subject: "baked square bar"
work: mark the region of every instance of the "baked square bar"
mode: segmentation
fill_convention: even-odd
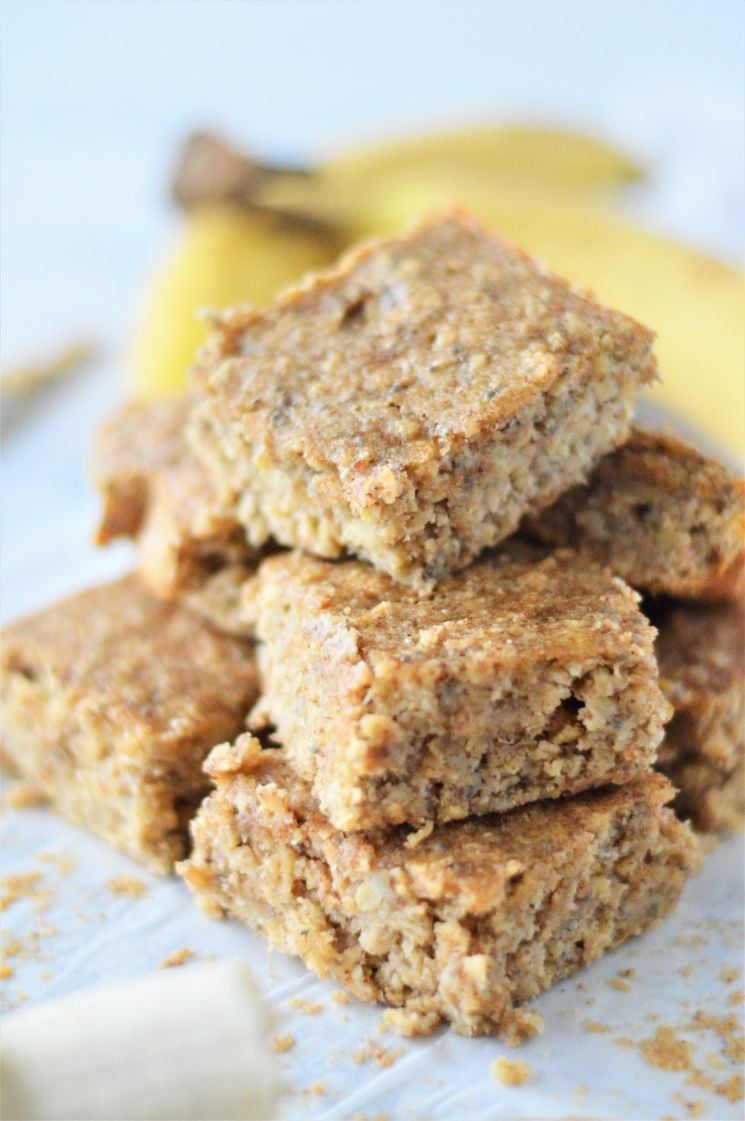
[[[419,839],[402,827],[363,833],[341,833],[333,828],[279,750],[260,751],[258,742],[245,735],[232,747],[217,747],[206,762],[218,788],[203,804],[192,825],[192,857],[178,868],[206,910],[241,920],[265,936],[273,947],[295,954],[322,977],[334,977],[361,1000],[386,1002],[396,1010],[386,1018],[407,1034],[427,1034],[443,1019],[464,1035],[520,1031],[516,1007],[655,922],[675,905],[686,877],[697,864],[697,847],[689,830],[665,805],[674,791],[665,778],[652,772],[624,786],[444,826]]]
[[[238,735],[259,689],[252,646],[216,633],[188,612],[151,596],[132,574],[116,582],[79,594],[37,615],[7,627],[2,634],[2,752],[11,767],[46,796],[61,813],[154,870],[165,871],[186,852],[187,823],[209,786],[201,768],[209,749],[226,738]]]
[[[735,477],[723,464],[704,456],[674,435],[634,428],[628,443],[601,459],[585,484],[574,488],[527,525],[545,544],[570,546],[608,566],[635,587],[650,593],[717,600],[745,594],[745,480]]]
[[[257,654],[262,677],[262,699],[249,720],[255,731],[269,723],[298,771],[310,781],[322,810],[338,829],[364,829],[379,825],[453,820],[630,779],[652,765],[669,711],[659,687],[653,629],[638,607],[638,595],[606,571],[567,552],[545,558],[535,550],[512,546],[439,583],[428,598],[358,561],[328,562],[295,551],[266,560],[248,589],[246,608],[261,641]]]
[[[683,816],[690,817],[697,829],[721,831],[741,828],[745,819],[745,619],[737,605],[667,605],[656,620],[659,630],[657,645],[662,687],[675,710],[659,752],[659,765],[680,790],[675,806]]]
[[[101,427],[94,452],[93,475],[104,505],[96,542],[103,545],[118,537],[135,537],[139,547],[139,565],[142,578],[154,593],[166,599],[184,598],[192,608],[226,632],[241,635],[248,634],[238,615],[235,588],[251,575],[260,555],[246,541],[245,533],[228,506],[221,505],[207,470],[186,442],[185,431],[190,409],[189,399],[185,397],[158,401],[129,403]]]
[[[524,514],[537,511],[584,477],[597,459],[626,438],[635,392],[655,376],[651,333],[549,273],[542,265],[492,236],[464,214],[455,211],[429,221],[399,239],[369,243],[344,257],[335,271],[308,279],[265,310],[229,312],[219,320],[193,376],[202,396],[190,435],[211,469],[226,502],[233,502],[254,546],[269,539],[327,557],[353,552],[399,580],[420,585],[460,568],[513,531]]]

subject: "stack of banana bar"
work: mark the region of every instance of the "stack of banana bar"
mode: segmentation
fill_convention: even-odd
[[[671,436],[633,427],[636,392],[656,377],[651,335],[452,210],[395,239],[361,246],[326,274],[309,278],[264,310],[232,309],[214,319],[211,340],[196,362],[189,398],[128,405],[103,427],[95,450],[95,475],[104,505],[98,539],[136,538],[139,571],[5,629],[3,647],[4,755],[63,812],[154,869],[179,871],[208,912],[236,917],[363,1000],[384,1002],[390,1022],[405,1034],[426,1033],[445,1020],[466,1035],[497,1032],[516,1040],[534,1032],[540,1019],[524,1003],[615,945],[651,926],[674,906],[700,855],[688,819],[699,829],[733,829],[744,816],[743,631],[738,605],[745,566],[745,492],[742,481]]]

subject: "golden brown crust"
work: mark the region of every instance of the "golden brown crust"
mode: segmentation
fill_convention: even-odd
[[[165,598],[174,598],[188,591],[198,593],[201,586],[226,564],[252,566],[257,558],[229,506],[221,504],[208,472],[191,450],[184,435],[190,412],[190,400],[186,397],[158,401],[129,403],[104,425],[98,435],[93,464],[94,477],[104,505],[96,542],[103,545],[118,537],[127,536],[138,539],[141,574],[152,591]]]
[[[495,544],[514,528],[521,513],[551,501],[564,487],[581,478],[594,459],[624,438],[633,390],[654,376],[650,333],[622,315],[601,306],[517,250],[492,237],[466,215],[455,212],[432,219],[404,237],[365,245],[345,257],[336,269],[285,293],[269,310],[231,312],[219,320],[194,378],[204,397],[194,436],[226,491],[240,495],[239,514],[256,543],[271,533],[283,544],[300,545],[331,556],[345,546],[395,575],[410,580],[464,566],[484,545]],[[460,507],[458,542],[436,543],[442,520],[456,519]],[[494,509],[487,508],[470,491],[489,482]]]
[[[657,610],[659,633],[657,647],[663,689],[675,711],[659,751],[659,765],[680,790],[675,807],[701,830],[729,830],[741,827],[745,818],[745,618],[737,605],[669,604]]]
[[[258,691],[257,669],[251,646],[217,634],[188,612],[151,596],[133,575],[75,596],[41,613],[7,627],[2,635],[3,751],[15,769],[42,790],[61,811],[149,865],[162,871],[183,852],[186,818],[206,786],[200,767],[208,751],[219,741],[237,734]]]
[[[398,1023],[408,1032],[430,1032],[443,1018],[468,1035],[508,1031],[516,1006],[652,923],[673,906],[686,877],[699,861],[692,836],[663,805],[673,793],[665,779],[651,774],[619,788],[439,827],[418,842],[405,828],[346,834],[337,832],[319,811],[307,785],[297,778],[281,751],[262,751],[245,736],[233,749],[219,748],[207,763],[218,786],[194,821],[194,854],[179,868],[206,909],[240,918],[265,934],[274,946],[298,955],[323,977],[333,975],[361,999],[385,1001],[399,1010]]]
[[[654,594],[715,600],[738,598],[745,594],[745,480],[735,477],[723,464],[706,457],[671,433],[634,428],[628,442],[599,461],[587,482],[563,495],[554,505],[529,522],[528,528],[547,544],[572,546],[610,567],[633,586]]]
[[[427,598],[359,562],[332,563],[292,552],[265,561],[245,601],[260,641],[263,697],[251,720],[255,729],[269,722],[295,765],[311,781],[324,811],[338,829],[362,829],[385,823],[447,821],[570,793],[611,782],[623,783],[651,765],[669,710],[659,689],[653,649],[654,632],[640,611],[636,594],[603,570],[566,551],[551,557],[514,545],[441,582]]]

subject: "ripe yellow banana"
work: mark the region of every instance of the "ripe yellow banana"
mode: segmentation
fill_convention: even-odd
[[[135,345],[133,366],[135,394],[142,397],[161,396],[183,391],[188,371],[208,330],[197,314],[202,309],[219,309],[240,303],[263,304],[271,300],[279,289],[300,277],[304,272],[321,267],[335,259],[343,243],[330,231],[261,212],[253,212],[223,205],[197,206],[187,214],[185,231],[153,282]]]
[[[278,175],[265,179],[256,187],[255,197],[267,205],[316,214],[352,230],[364,229],[381,191],[389,196],[401,192],[410,194],[414,179],[423,193],[417,211],[426,209],[428,195],[452,198],[452,187],[457,181],[462,191],[459,201],[467,207],[470,192],[483,194],[491,190],[533,191],[591,202],[642,178],[640,169],[630,160],[601,141],[572,132],[526,127],[482,126],[386,141],[345,152],[318,166],[305,178]]]

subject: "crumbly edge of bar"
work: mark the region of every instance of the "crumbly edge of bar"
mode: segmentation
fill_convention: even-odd
[[[254,546],[272,537],[282,544],[301,547],[320,556],[337,557],[345,550],[357,554],[398,580],[422,586],[464,566],[486,548],[497,544],[515,530],[523,516],[553,502],[563,490],[584,479],[596,460],[626,438],[641,373],[609,361],[606,373],[559,381],[504,428],[443,452],[440,462],[406,476],[382,468],[379,488],[371,503],[355,512],[339,481],[327,472],[316,473],[303,460],[275,462],[267,444],[249,450],[227,423],[221,423],[213,402],[203,401],[188,434],[197,452],[201,454],[223,494],[237,501],[237,514]]]
[[[658,755],[658,767],[680,789],[674,805],[682,817],[689,817],[699,831],[725,832],[740,829],[745,821],[745,694],[742,680],[738,679],[727,689],[717,693],[705,691],[677,709],[667,727]]]
[[[437,902],[421,896],[405,868],[381,866],[374,852],[357,860],[344,859],[344,834],[329,835],[292,808],[283,788],[270,783],[258,789],[254,780],[239,777],[222,784],[203,805],[192,826],[194,843],[191,859],[178,867],[203,907],[211,913],[240,919],[265,936],[273,947],[298,955],[323,978],[333,976],[361,1000],[387,1002],[393,1009],[392,1024],[408,1034],[428,1034],[444,1019],[465,1036],[509,1032],[514,1009],[614,946],[654,924],[675,905],[684,882],[698,860],[692,836],[671,811],[641,796],[627,809],[609,813],[606,824],[578,840],[576,833],[546,863],[545,872],[526,898],[521,896],[519,868],[500,906],[479,914],[454,914],[451,900]]]
[[[602,463],[586,486],[577,486],[560,497],[556,503],[528,522],[525,528],[549,545],[568,545],[606,565],[632,585],[649,593],[720,600],[745,594],[745,494],[739,481],[734,480],[714,494],[709,486],[700,493],[682,479],[675,489],[660,486],[659,479],[625,476],[621,465],[613,472],[616,455],[610,455],[607,464]]]
[[[188,821],[210,787],[201,767],[212,745],[238,732],[240,722],[223,720],[211,730],[208,740],[190,735],[169,742],[163,751],[156,742],[125,739],[115,745],[115,734],[96,713],[94,704],[88,712],[84,703],[76,713],[76,703],[52,676],[38,670],[31,681],[20,671],[8,671],[2,672],[3,755],[11,767],[49,799],[54,808],[78,826],[86,828],[153,871],[165,873],[187,852]]]
[[[261,642],[257,651],[264,691],[248,722],[255,730],[270,725],[296,769],[311,782],[322,810],[339,829],[365,829],[386,824],[442,822],[490,812],[500,812],[541,798],[552,798],[610,783],[626,782],[652,765],[670,710],[659,687],[652,632],[639,614],[639,632],[622,638],[613,654],[583,659],[566,666],[546,660],[524,670],[500,667],[497,649],[493,670],[487,674],[485,656],[434,658],[411,664],[404,655],[377,668],[356,646],[353,618],[349,626],[323,621],[309,630],[304,612],[312,610],[301,595],[295,600],[269,578],[269,602],[259,609]]]
[[[674,804],[675,812],[684,820],[690,820],[697,831],[704,833],[729,833],[745,829],[745,756],[729,771],[725,772],[711,765],[704,759],[690,756],[660,767],[678,789]]]
[[[190,591],[196,591],[217,573],[226,567],[241,564],[249,568],[257,554],[247,544],[242,527],[221,526],[219,522],[203,526],[201,531],[185,531],[167,507],[157,503],[149,503],[135,535],[139,554],[139,571],[144,582],[153,593],[161,598],[172,599]]]
[[[227,635],[248,640],[254,638],[254,626],[252,621],[246,617],[242,604],[246,591],[246,586],[256,578],[256,567],[239,564],[227,564],[211,572],[205,572],[203,579],[179,597],[184,607],[201,618],[216,630]]]

